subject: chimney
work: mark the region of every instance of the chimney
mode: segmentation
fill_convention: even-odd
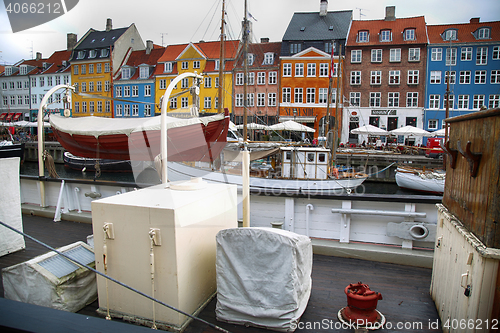
[[[470,19],[470,23],[480,23],[480,18],[478,17],[474,18],[472,18]]]
[[[326,0],[321,0],[320,3],[320,11],[319,15],[321,16],[325,16],[327,15],[328,7],[328,1]]]
[[[269,40],[271,39],[267,38],[261,38],[261,43],[269,43]]]
[[[108,18],[106,24],[106,32],[110,32],[108,31],[112,30],[112,19],[110,18]]]
[[[41,52],[37,52],[36,55],[36,61],[38,61],[42,59],[42,53]]]
[[[153,41],[149,40],[147,40],[146,43],[146,54],[150,54],[152,49],[153,49]]]
[[[386,9],[386,14],[385,21],[395,21],[396,17],[395,16],[395,6],[387,6]]]
[[[68,33],[67,36],[67,49],[68,51],[72,51],[74,48],[77,42],[77,35],[73,33]]]

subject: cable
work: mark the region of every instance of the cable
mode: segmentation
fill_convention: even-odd
[[[162,305],[170,309],[188,317],[192,319],[197,320],[219,331],[227,333],[232,333],[214,324],[208,322],[165,303],[150,296],[121,282],[105,274],[104,274],[89,266],[81,263],[73,259],[61,252],[42,242],[31,236],[12,227],[1,221],[0,220],[0,224],[17,233],[37,243],[62,256],[66,259],[80,266],[80,267],[84,267],[93,272],[111,281],[116,283],[121,286]]]

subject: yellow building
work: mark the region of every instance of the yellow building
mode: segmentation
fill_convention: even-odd
[[[73,117],[87,116],[91,115],[107,117],[113,117],[113,80],[119,70],[122,63],[128,52],[135,50],[144,50],[145,46],[134,24],[126,28],[112,29],[111,19],[108,18],[105,31],[98,31],[91,29],[85,34],[75,47],[71,58],[71,81],[75,87],[77,94],[75,93],[72,101]]]
[[[204,78],[200,87],[199,102],[200,107],[199,111],[201,115],[204,114],[217,113],[218,105],[219,67],[220,41],[215,42],[205,42],[174,45],[167,46],[164,54],[158,61],[158,65],[155,72],[156,102],[159,105],[168,86],[174,78],[183,73],[187,72],[203,74]],[[223,107],[229,109],[232,113],[232,71],[239,43],[239,41],[225,41],[225,57],[223,73]],[[170,115],[180,117],[190,117],[192,114],[191,109],[193,102],[191,94],[185,92],[185,94],[171,98],[167,109]],[[191,78],[182,81],[173,91],[171,97],[191,87],[193,83]]]

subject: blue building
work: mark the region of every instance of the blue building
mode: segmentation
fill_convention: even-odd
[[[478,111],[485,108],[498,108],[500,104],[500,21],[490,22],[480,22],[480,18],[472,18],[468,24],[427,25],[429,44],[427,49],[426,98],[424,113],[424,130],[433,131],[443,128],[443,121],[446,117],[446,94],[448,77],[450,78],[449,85],[450,94],[449,101],[449,118]]]
[[[124,65],[121,66],[119,75],[114,81],[114,95],[115,99],[114,106],[114,118],[143,117],[151,117],[155,115],[155,83],[154,72],[158,59],[163,55],[165,48],[153,45],[153,41],[147,41],[146,50],[131,51]]]

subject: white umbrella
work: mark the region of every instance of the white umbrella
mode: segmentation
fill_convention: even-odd
[[[388,132],[378,127],[371,125],[367,125],[351,130],[352,135],[353,134],[372,135],[380,136],[378,135],[388,135]]]
[[[444,138],[445,134],[445,128],[443,128],[441,129],[430,133],[434,136],[443,136]],[[448,129],[448,134],[450,134],[450,132]]]
[[[229,129],[230,129],[234,131],[238,130],[237,129],[237,127],[231,120],[229,123]]]
[[[296,122],[291,120],[285,122],[276,124],[269,127],[270,130],[282,130],[291,131],[310,132],[315,132],[315,129],[309,127]]]
[[[254,123],[247,123],[247,129],[251,129],[254,130],[258,129],[269,130],[269,127],[266,125]],[[244,125],[242,124],[238,124],[240,125],[236,125],[236,128],[239,129],[243,129]]]
[[[408,125],[391,131],[388,132],[393,135],[414,136],[432,136],[432,133],[429,132],[419,128],[412,126]]]

